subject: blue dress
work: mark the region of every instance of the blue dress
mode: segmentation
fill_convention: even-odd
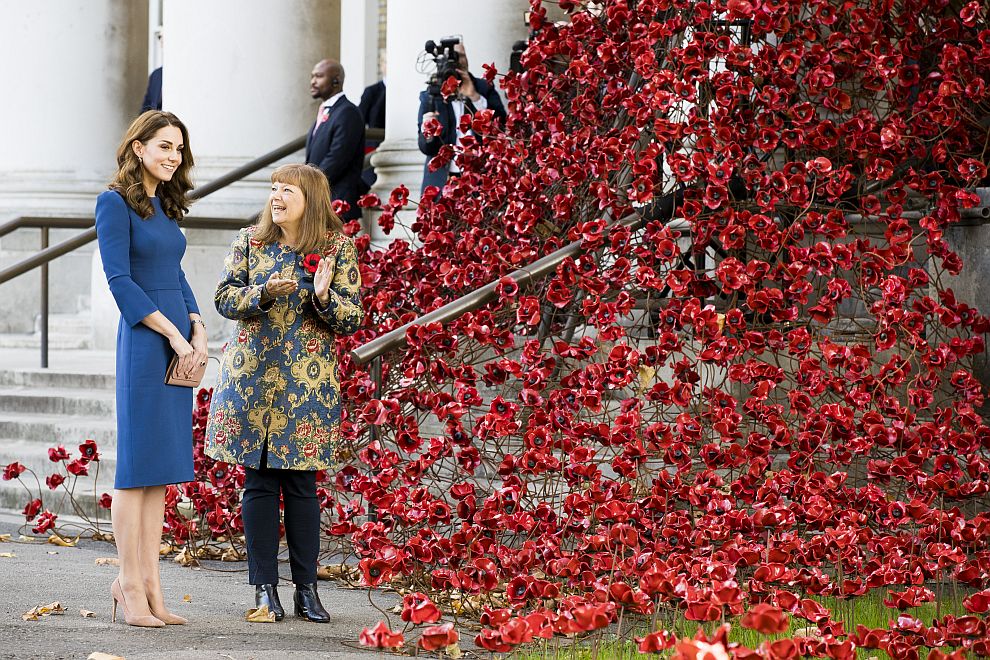
[[[187,243],[176,222],[165,215],[157,198],[151,199],[155,212],[149,219],[142,219],[116,191],[106,191],[98,197],[96,207],[96,228],[103,266],[111,292],[121,313],[117,336],[116,361],[117,456],[115,488],[121,489],[189,482],[194,478],[192,448],[192,388],[164,384],[164,376],[173,352],[166,337],[141,324],[142,319],[156,311],[163,313],[187,338],[191,334],[190,313],[198,313],[198,307],[180,265]]]

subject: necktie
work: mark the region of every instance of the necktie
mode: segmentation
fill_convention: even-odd
[[[314,134],[322,124],[328,119],[330,111],[330,106],[321,106],[318,113],[315,125],[313,131]]]

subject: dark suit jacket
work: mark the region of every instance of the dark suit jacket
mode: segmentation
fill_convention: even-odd
[[[158,67],[149,74],[148,83],[141,110],[142,113],[149,110],[161,110],[162,106],[162,67]]]
[[[386,87],[384,81],[379,81],[364,89],[359,106],[366,126],[373,128],[385,128],[385,119]]]
[[[435,185],[442,188],[448,177],[448,171],[445,167],[431,173],[428,166],[429,160],[436,156],[443,144],[453,145],[456,141],[457,136],[454,111],[449,102],[436,101],[424,90],[420,95],[417,130],[419,150],[428,157],[424,166],[423,189],[430,185]],[[487,100],[487,109],[492,110],[500,122],[506,120],[507,114],[496,89],[485,81],[471,75],[476,91]],[[422,135],[423,114],[433,111],[438,112],[438,120],[443,127],[440,135],[429,140]]]
[[[324,172],[329,182],[333,199],[348,201],[351,209],[341,217],[346,220],[361,218],[361,210],[357,205],[357,199],[365,191],[361,179],[364,156],[364,121],[358,108],[344,96],[337,100],[330,109],[329,118],[321,124],[314,134],[315,120],[307,135],[306,150],[306,162],[317,166]]]

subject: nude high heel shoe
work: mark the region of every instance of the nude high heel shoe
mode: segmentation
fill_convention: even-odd
[[[128,625],[139,627],[153,627],[158,628],[165,627],[165,623],[159,619],[153,616],[132,616],[129,614],[125,599],[121,588],[117,579],[112,582],[110,590],[113,599],[112,616],[111,621],[115,623],[118,602],[121,606],[124,620]]]
[[[153,616],[168,625],[182,625],[188,623],[188,619],[185,618],[167,611],[163,614],[156,612],[152,610]]]
[[[179,615],[171,613],[165,606],[163,601],[163,612],[161,613],[153,606],[149,599],[149,608],[152,615],[168,625],[182,625],[188,623],[188,619]],[[146,585],[146,593],[151,593],[151,592]]]

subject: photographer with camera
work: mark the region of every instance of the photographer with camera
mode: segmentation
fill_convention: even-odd
[[[459,175],[460,171],[453,160],[445,166],[435,171],[429,170],[429,161],[437,155],[443,145],[456,145],[465,134],[458,130],[461,117],[466,113],[470,114],[487,109],[491,109],[498,120],[504,121],[507,115],[503,103],[494,86],[472,75],[468,68],[468,61],[464,47],[458,37],[442,39],[439,45],[431,40],[426,43],[426,52],[431,55],[436,65],[436,74],[431,78],[427,89],[420,94],[420,105],[418,115],[418,143],[420,151],[427,156],[424,172],[422,190],[431,185],[442,188],[450,175]],[[441,90],[443,83],[452,75],[461,80],[455,96],[448,98],[444,97]],[[434,118],[438,120],[442,128],[439,135],[428,137],[423,133],[423,124]]]

